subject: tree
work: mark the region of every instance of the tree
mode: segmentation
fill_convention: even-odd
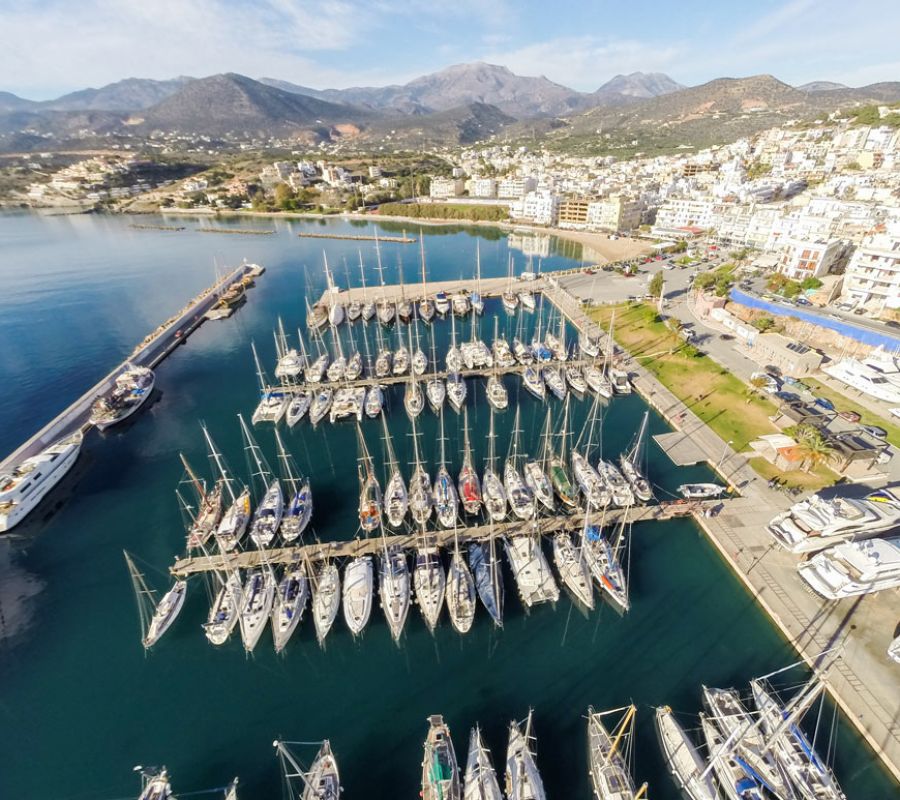
[[[716,282],[716,275],[712,272],[704,272],[696,275],[693,285],[695,290],[702,291],[713,286]]]
[[[274,189],[274,200],[276,205],[283,210],[289,210],[295,207],[295,195],[293,189],[287,184],[282,182],[277,184]]]
[[[749,404],[752,398],[755,396],[768,385],[768,381],[766,377],[761,375],[758,375],[750,379],[750,388],[747,393],[747,403]]]
[[[803,470],[809,472],[831,460],[834,454],[834,449],[819,429],[809,424],[804,424],[796,427],[794,435],[797,440],[798,449],[803,458]]]
[[[686,240],[681,240],[669,249],[673,253],[685,253],[688,247]]]
[[[657,272],[652,278],[648,287],[648,292],[652,297],[657,298],[661,297],[664,286],[664,277],[662,272]]]
[[[769,330],[775,326],[774,320],[768,316],[762,316],[753,320],[751,323],[756,329],[763,333]]]

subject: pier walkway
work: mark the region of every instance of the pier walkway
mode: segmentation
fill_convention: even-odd
[[[482,278],[480,282],[474,279],[462,279],[447,281],[430,281],[425,284],[424,292],[422,283],[396,284],[383,286],[355,287],[332,292],[325,291],[317,303],[326,307],[336,301],[345,305],[353,301],[362,302],[366,301],[373,302],[384,299],[394,302],[404,299],[417,302],[425,296],[432,297],[439,292],[445,292],[448,296],[461,291],[470,292],[479,290],[483,298],[499,296],[509,289],[517,293],[527,291],[537,294],[542,291],[547,282],[541,278],[527,281],[503,278]]]
[[[188,557],[177,560],[169,570],[174,577],[183,578],[195,573],[217,570],[247,569],[267,564],[287,564],[307,560],[342,559],[382,553],[385,546],[410,550],[425,543],[445,549],[451,548],[457,539],[461,543],[532,533],[547,536],[563,531],[580,531],[584,523],[584,513],[579,511],[570,515],[558,515],[529,521],[515,520],[455,529],[445,529],[380,536],[375,534],[365,538],[284,547],[265,550],[247,550],[224,555],[220,554]],[[664,520],[701,512],[706,508],[722,501],[695,501],[631,507],[628,511],[628,521]],[[619,523],[626,513],[620,507],[591,515],[598,523],[602,520],[607,529]],[[737,500],[726,500],[727,505]]]
[[[111,390],[116,377],[121,373],[127,363],[154,368],[205,321],[204,314],[219,300],[220,293],[255,270],[254,264],[243,264],[196,296],[182,309],[143,339],[125,361],[119,364],[109,373],[3,460],[0,464],[0,470],[6,469],[39,452],[58,439],[80,429],[86,432],[90,427],[89,419],[92,406],[97,397]]]

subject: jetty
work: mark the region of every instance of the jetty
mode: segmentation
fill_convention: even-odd
[[[25,442],[0,462],[0,471],[11,468],[25,459],[40,452],[53,442],[78,430],[86,433],[91,427],[89,420],[92,405],[98,397],[110,391],[114,385],[116,377],[130,364],[154,368],[187,339],[205,320],[205,313],[217,303],[221,294],[238,282],[261,273],[263,268],[244,263],[197,295],[186,305],[144,338],[124,362],[117,365],[104,377]]]
[[[301,238],[331,239],[361,241],[373,241],[389,243],[410,244],[417,242],[417,238],[405,236],[398,237],[394,236],[379,236],[355,234],[318,233],[307,232],[301,232],[296,235]]]
[[[271,235],[277,232],[273,229],[234,228],[199,227],[194,230],[199,232],[244,235]]]
[[[129,225],[129,227],[137,230],[160,231],[180,232],[186,230],[186,226],[157,225],[133,223]]]

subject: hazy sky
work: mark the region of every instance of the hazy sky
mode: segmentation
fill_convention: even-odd
[[[455,63],[478,60],[505,65],[518,74],[543,76],[580,90],[593,90],[615,74],[639,70],[665,72],[684,84],[698,84],[717,77],[770,73],[794,85],[813,80],[832,80],[854,85],[900,79],[900,57],[895,44],[900,25],[900,0],[771,0],[711,2],[707,0],[609,2],[605,0],[366,0],[0,0],[0,89],[40,100],[86,86],[98,86],[126,77],[168,78],[178,75],[202,76],[231,70],[254,77],[276,77],[317,88],[402,82]]]

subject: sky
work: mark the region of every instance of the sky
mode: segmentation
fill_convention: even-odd
[[[541,75],[581,91],[592,91],[617,73],[659,71],[688,86],[717,78],[769,73],[795,86],[813,80],[830,80],[856,86],[879,81],[900,80],[900,55],[895,46],[900,23],[899,0],[765,0],[713,3],[708,0],[631,0],[625,3],[601,0],[257,0],[0,0],[0,89],[34,99],[48,99],[76,89],[99,86],[127,77],[164,79],[180,75],[199,77],[222,72],[278,78],[319,89],[400,83],[453,64],[480,60],[502,65],[521,75]]]

